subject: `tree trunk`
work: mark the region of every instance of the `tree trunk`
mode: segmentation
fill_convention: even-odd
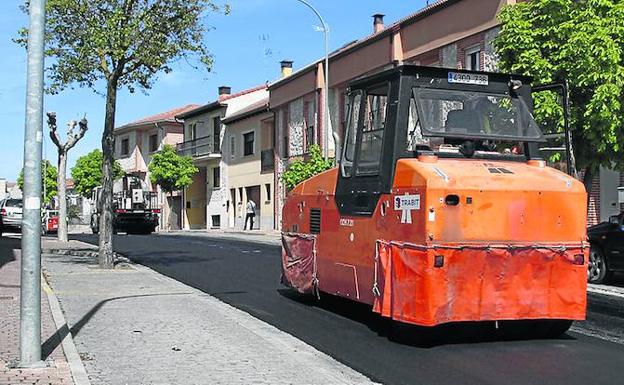
[[[102,174],[102,196],[100,200],[99,241],[99,251],[98,260],[100,268],[110,269],[114,268],[113,242],[112,215],[112,205],[114,177],[113,173],[114,157],[114,146],[115,142],[113,133],[115,122],[115,116],[117,89],[117,79],[109,79],[107,86],[105,118],[104,129],[101,142],[103,155]]]
[[[57,176],[59,208],[58,231],[57,235],[60,242],[68,242],[67,200],[66,199],[66,174],[67,154],[63,151],[59,150],[58,157],[58,176]]]
[[[586,168],[585,171],[583,178],[583,183],[585,187],[587,194],[587,206],[589,207],[590,200],[590,196],[593,185],[593,181],[594,173],[590,168]]]
[[[171,206],[173,203],[173,191],[171,191],[169,192],[170,198],[166,205],[168,213],[166,225],[167,231],[168,233],[171,229],[171,219],[172,221],[171,215],[173,211]]]

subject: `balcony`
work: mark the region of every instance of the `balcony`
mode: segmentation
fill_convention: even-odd
[[[262,150],[261,153],[261,172],[269,172],[274,170],[274,149],[268,149],[266,150]]]
[[[199,157],[213,155],[220,155],[220,149],[219,142],[215,143],[212,135],[199,138],[193,140],[180,143],[177,146],[177,151],[179,155],[184,156]]]

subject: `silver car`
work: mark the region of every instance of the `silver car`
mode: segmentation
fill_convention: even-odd
[[[2,223],[4,227],[21,227],[22,217],[22,208],[23,204],[21,199],[5,199],[0,205],[0,214],[2,217]]]

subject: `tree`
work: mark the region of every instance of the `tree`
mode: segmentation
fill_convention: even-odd
[[[112,229],[112,203],[115,115],[118,90],[125,86],[132,92],[138,87],[145,90],[150,88],[158,73],[171,71],[171,62],[184,57],[189,63],[195,62],[210,70],[212,63],[212,58],[204,42],[204,35],[207,30],[202,21],[208,11],[219,11],[218,7],[210,0],[48,0],[46,4],[46,54],[53,59],[46,72],[50,82],[48,90],[54,93],[73,85],[99,90],[102,84],[106,83],[106,92],[104,130],[102,136],[103,172],[99,245],[99,265],[104,268],[113,268]],[[27,30],[23,29],[17,41],[24,44]],[[226,5],[225,12],[230,11]]]
[[[72,120],[68,123],[67,139],[64,144],[57,131],[56,113],[52,112],[47,113],[51,139],[57,148],[58,156],[58,175],[57,180],[59,208],[59,221],[57,237],[60,242],[68,242],[67,215],[66,184],[66,177],[67,155],[70,149],[74,147],[78,141],[82,138],[88,129],[88,123],[85,117],[79,122]],[[77,124],[80,130],[76,133],[73,132]]]
[[[52,166],[48,160],[42,160],[42,164],[41,168],[42,172],[42,199],[44,204],[48,205],[57,194],[57,171],[56,167]],[[24,179],[23,168],[18,176],[17,183],[19,188],[23,191]]]
[[[532,76],[535,83],[548,83],[568,79],[570,87],[572,142],[575,152],[577,169],[585,169],[584,181],[587,191],[591,190],[592,178],[601,166],[623,168],[624,164],[624,56],[624,1],[619,0],[533,0],[505,7],[498,16],[503,26],[495,43],[500,60],[500,69],[506,72],[520,73]],[[542,123],[562,131],[562,109],[553,95],[543,94],[536,97],[535,117]]]
[[[185,189],[192,183],[192,178],[199,170],[194,166],[192,158],[188,156],[180,156],[171,145],[164,145],[161,151],[153,155],[148,167],[151,182],[160,185],[162,190],[169,193],[172,198],[173,192]],[[170,221],[167,219],[167,227]],[[170,215],[167,213],[166,218]]]
[[[57,168],[52,165],[48,160],[42,160],[42,164],[41,168],[42,172],[42,197],[43,203],[47,205],[51,203],[53,198],[57,195],[57,174],[58,176]],[[23,191],[24,183],[24,174],[22,169],[18,177],[17,182],[19,188]]]
[[[309,151],[309,161],[298,160],[289,165],[286,171],[283,173],[282,178],[289,190],[293,188],[300,183],[309,178],[333,167],[333,163],[331,160],[323,158],[320,147],[317,145],[311,145]]]
[[[101,186],[102,182],[102,172],[103,156],[101,150],[96,149],[85,155],[78,158],[74,166],[71,170],[71,175],[74,182],[76,192],[77,192],[84,197],[91,197],[92,190],[96,187]],[[113,167],[113,180],[118,179],[125,174],[118,161],[115,161]]]

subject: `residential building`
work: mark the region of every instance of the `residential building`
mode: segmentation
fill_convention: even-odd
[[[274,198],[273,194],[274,178],[274,154],[273,115],[268,109],[268,96],[259,101],[227,116],[223,120],[226,144],[222,152],[224,160],[227,184],[229,191],[227,204],[228,222],[228,228],[243,229],[245,224],[247,202],[252,199],[256,206],[256,215],[254,221],[254,229],[267,230],[274,230]]]
[[[182,206],[181,193],[167,194],[157,185],[151,183],[148,168],[152,155],[160,150],[166,144],[174,146],[183,141],[183,123],[175,119],[175,115],[200,107],[196,104],[191,104],[137,120],[114,129],[115,143],[115,157],[119,162],[124,171],[128,174],[133,174],[138,176],[148,184],[158,195],[159,207],[162,211],[160,228],[177,229],[181,228],[181,216]]]
[[[291,161],[306,155],[308,146],[313,142],[326,147],[323,151],[333,158],[338,150],[333,136],[342,139],[346,122],[347,104],[347,84],[353,79],[404,63],[486,71],[497,71],[497,60],[493,42],[501,28],[496,14],[505,6],[522,0],[439,0],[388,26],[384,25],[383,14],[373,15],[373,29],[370,35],[347,44],[329,55],[329,93],[330,127],[324,127],[324,57],[293,73],[292,62],[282,62],[283,77],[269,86],[270,96],[270,107],[274,114],[276,144],[275,159],[276,178],[275,185],[276,223],[281,223],[281,209],[287,191],[280,177]],[[618,212],[620,207],[617,203],[617,190],[611,187],[623,184],[622,176],[601,171],[596,177],[590,200],[589,223],[607,219],[609,214]],[[607,195],[607,205],[599,205],[603,200],[602,195]],[[611,182],[600,183],[608,178]],[[614,186],[601,188],[607,184]]]
[[[183,229],[201,229],[220,228],[225,225],[228,217],[229,201],[227,182],[223,171],[226,166],[222,157],[222,150],[224,142],[224,131],[222,127],[222,119],[263,99],[269,95],[265,84],[251,89],[232,94],[230,87],[223,86],[219,87],[217,100],[177,115],[177,118],[184,121],[184,141],[178,145],[178,154],[191,156],[199,171],[193,178],[193,182],[184,192]]]
[[[8,194],[7,184],[7,180],[4,178],[0,178],[0,201],[4,199]]]

